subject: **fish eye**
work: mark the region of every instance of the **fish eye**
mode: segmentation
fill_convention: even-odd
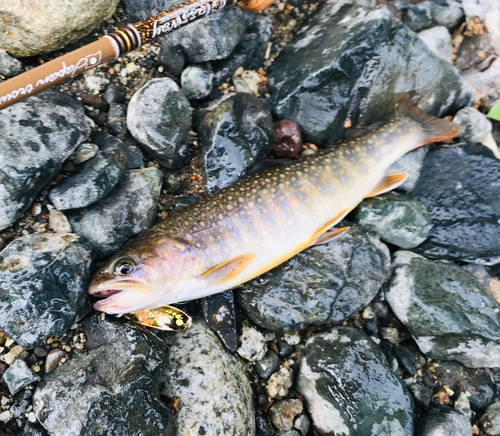
[[[132,260],[128,259],[122,259],[116,264],[115,269],[115,273],[120,274],[118,275],[124,276],[129,275],[134,270],[135,264]]]

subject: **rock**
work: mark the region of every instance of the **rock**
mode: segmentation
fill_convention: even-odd
[[[488,290],[483,287],[473,276],[458,266],[450,263],[431,261],[410,252],[400,251],[395,254],[393,276],[386,291],[386,298],[398,319],[407,327],[420,349],[426,356],[438,360],[453,360],[471,368],[500,366],[500,349],[498,343],[500,339],[500,305]]]
[[[390,258],[388,248],[374,237],[363,232],[354,225],[345,235],[327,244],[313,247],[301,252],[290,260],[244,285],[242,290],[237,293],[237,298],[249,318],[259,326],[272,331],[300,331],[310,325],[322,325],[334,322],[340,323],[357,311],[368,304],[379,290],[390,268]]]
[[[24,348],[19,345],[14,345],[16,346],[12,347],[8,353],[4,354],[4,360],[7,365],[11,365],[19,358],[25,358],[29,355],[28,354]]]
[[[302,413],[303,409],[303,405],[301,400],[297,399],[288,399],[286,400],[281,400],[273,403],[269,410],[270,417],[273,424],[277,429],[282,430],[291,430],[293,427],[294,421],[297,416]]]
[[[105,91],[110,83],[109,79],[93,75],[87,75],[84,80],[84,89],[88,92],[98,94]]]
[[[3,373],[3,379],[12,395],[16,394],[24,388],[34,382],[38,380],[38,378],[35,373],[29,369],[25,361],[21,360],[17,360]]]
[[[459,0],[439,0],[431,2],[432,6],[432,13],[434,22],[438,25],[447,27],[449,31],[454,31],[464,20],[464,11],[462,7],[462,2]]]
[[[207,62],[227,58],[240,41],[244,37],[246,29],[255,21],[254,14],[244,10],[238,7],[234,8],[231,7],[210,15],[161,38],[162,44],[168,44],[173,47],[179,47],[188,63],[193,64]]]
[[[242,67],[246,70],[256,69],[262,66],[268,42],[273,30],[272,22],[270,18],[260,14],[256,14],[254,18],[254,23],[249,26],[244,35],[229,57],[221,60],[213,61],[212,66],[214,70],[214,85],[218,86],[230,79],[238,68]]]
[[[152,79],[136,92],[129,103],[127,119],[128,128],[134,137],[144,149],[168,169],[176,169],[183,165],[187,154],[187,143],[188,135],[191,125],[192,109],[188,101],[174,81],[168,78]]]
[[[234,302],[233,290],[229,290],[224,292],[213,295],[203,298],[202,302],[202,306],[204,317],[208,325],[217,333],[219,337],[230,351],[235,352],[238,347],[238,340],[236,326],[236,310]]]
[[[242,357],[247,360],[252,361],[258,361],[264,358],[266,352],[266,348],[265,339],[261,332],[255,328],[250,325],[247,321],[244,321],[242,327],[240,338],[241,345],[236,352]]]
[[[461,108],[473,104],[474,94],[471,88],[462,81],[453,66],[435,56],[415,34],[397,20],[386,8],[366,9],[343,2],[330,2],[322,5],[320,10],[305,21],[292,43],[282,50],[269,71],[270,106],[278,119],[287,119],[295,122],[299,125],[304,140],[319,145],[330,145],[346,137],[350,130],[343,127],[348,120],[354,127],[368,129],[391,118],[395,103],[401,99],[401,93],[416,90],[422,97],[418,104],[424,111],[441,116],[454,113]]]
[[[131,145],[129,145],[129,159],[127,164],[127,168],[130,169],[136,169],[140,168],[144,165],[145,161],[144,156],[142,152],[139,147]]]
[[[269,152],[273,133],[273,124],[271,115],[264,105],[262,101],[251,95],[243,93],[236,93],[211,103],[207,106],[198,110],[195,117],[196,127],[202,147],[202,162],[205,175],[205,186],[208,193],[213,193],[233,183],[248,172],[257,160],[261,159]]]
[[[432,7],[432,3],[428,1],[424,1],[416,4],[412,2],[404,2],[405,6],[406,6],[403,10],[403,21],[412,31],[418,32],[424,29],[430,28],[433,26]]]
[[[183,54],[180,48],[170,45],[169,39],[162,39],[161,42],[161,47],[160,52],[158,56],[158,61],[159,65],[164,67],[164,71],[174,76],[180,76],[184,68],[185,64],[185,59]]]
[[[273,154],[278,157],[283,157],[289,159],[299,157],[299,151],[301,150],[303,143],[299,127],[294,122],[284,120],[286,121],[281,121],[274,124],[274,134],[272,146]]]
[[[75,233],[85,237],[90,243],[97,257],[102,258],[107,257],[116,251],[132,236],[136,235],[150,227],[155,222],[157,204],[163,176],[160,170],[151,168],[127,171],[117,187],[102,201],[87,208],[74,211],[68,214],[68,218]]]
[[[464,12],[465,12],[467,23],[471,20],[478,21],[484,24],[485,30],[491,37],[492,44],[495,49],[497,54],[500,54],[500,8],[498,3],[494,0],[462,0]]]
[[[464,415],[469,419],[469,422],[472,418],[472,415],[470,403],[467,394],[461,392],[457,397],[454,403],[454,409]]]
[[[414,401],[416,407],[422,410],[427,410],[429,407],[433,393],[433,390],[420,383],[415,383],[407,387],[411,394]]]
[[[280,398],[285,397],[288,393],[293,383],[293,372],[291,368],[287,367],[281,367],[279,371],[271,375],[266,386],[266,392],[270,398]]]
[[[55,233],[71,233],[72,230],[68,220],[64,213],[54,208],[50,211],[49,220],[49,225]]]
[[[424,42],[431,51],[440,58],[446,61],[451,63],[453,54],[452,47],[452,43],[450,34],[447,28],[443,26],[437,26],[419,32],[418,35]]]
[[[460,133],[459,138],[467,142],[482,143],[491,132],[492,134],[492,123],[480,112],[474,108],[469,107],[459,110],[452,121],[460,127]]]
[[[119,140],[103,132],[95,132],[92,137],[92,141],[98,146],[100,151],[95,157],[79,166],[77,170],[57,184],[49,193],[49,197],[53,205],[59,210],[64,210],[81,208],[89,206],[97,202],[108,195],[122,178],[126,171],[128,158],[128,151],[124,144]]]
[[[98,145],[91,143],[84,143],[79,145],[70,157],[71,162],[75,165],[79,165],[91,159],[96,156],[99,151]]]
[[[116,104],[121,104],[125,102],[125,98],[123,94],[119,88],[115,85],[114,84],[110,84],[106,89],[105,94],[104,92],[103,98],[109,105]]]
[[[471,436],[472,432],[471,428],[471,424],[468,418],[462,414],[451,409],[446,409],[443,411],[437,411],[426,416],[415,422],[415,436],[440,436],[444,435],[463,436]]]
[[[428,150],[429,146],[424,146],[408,153],[399,159],[388,168],[387,172],[399,172],[402,174],[408,174],[407,179],[396,189],[405,192],[412,192],[419,177],[425,156]]]
[[[95,94],[89,93],[84,93],[82,94],[81,94],[80,98],[83,104],[87,106],[90,106],[101,111],[107,111],[109,108],[109,104],[102,98]]]
[[[278,347],[278,353],[280,357],[285,358],[290,356],[295,351],[295,347],[285,341],[280,340],[277,345]]]
[[[20,435],[25,436],[47,436],[47,434],[43,428],[39,424],[35,424],[31,422],[28,421],[26,425],[22,434]],[[33,416],[35,421],[36,421],[36,417],[35,417],[33,412],[30,412],[28,416]]]
[[[165,384],[163,394],[169,397],[178,396],[182,400],[179,411],[175,416],[177,427],[176,435],[196,434],[215,435],[255,436],[255,421],[251,387],[240,362],[228,352],[212,330],[201,319],[195,319],[190,329],[175,336],[175,343],[170,346],[168,364],[164,370]]]
[[[427,208],[432,218],[433,227],[427,240],[415,250],[429,258],[457,260],[488,265],[498,263],[500,259],[500,227],[498,223],[500,219],[500,163],[489,149],[479,144],[461,144],[452,148],[432,147],[426,155],[423,168],[415,188],[412,192]]]
[[[182,72],[181,79],[181,87],[183,92],[187,99],[192,100],[196,100],[204,98],[210,95],[212,88],[213,77],[214,75],[211,69],[202,65],[190,65]]]
[[[417,32],[423,29],[430,28],[434,26],[444,26],[452,33],[464,20],[464,12],[462,8],[461,0],[427,0],[416,3],[406,0],[398,0],[394,5],[403,16],[402,21],[413,30]]]
[[[60,349],[54,349],[49,352],[45,361],[44,370],[46,374],[51,373],[58,366],[60,361],[65,357],[66,357],[66,353],[64,350]]]
[[[262,379],[267,380],[278,368],[280,364],[280,359],[276,353],[272,350],[268,350],[265,355],[264,358],[257,362],[255,366],[255,371]]]
[[[245,70],[240,74],[236,74],[240,72],[235,72],[232,79],[237,93],[247,93],[257,95],[259,88],[259,84],[261,79],[257,71],[251,70]]]
[[[9,77],[11,77],[21,73],[23,69],[22,63],[17,59],[10,56],[4,51],[0,49],[0,74]]]
[[[479,420],[479,422],[483,430],[487,435],[491,435],[495,436],[500,435],[500,400],[491,404],[485,409],[484,413]]]
[[[410,194],[401,194],[393,192],[381,196],[365,199],[356,209],[354,221],[366,230],[375,234],[383,241],[405,249],[413,248],[425,241],[432,227],[431,218],[425,206],[417,199]]]
[[[112,103],[109,109],[107,122],[108,128],[109,133],[113,135],[121,137],[124,136],[127,130],[127,110],[126,106],[122,104]]]
[[[53,372],[44,376],[33,396],[33,407],[38,419],[51,436],[84,436],[110,434],[141,434],[145,436],[159,435],[174,436],[172,413],[160,400],[159,381],[161,366],[165,357],[165,346],[157,337],[146,330],[136,330],[115,321],[104,320],[97,314],[83,321],[83,331],[87,339],[85,346],[87,352],[74,359],[70,360]]]
[[[295,429],[299,430],[301,436],[307,436],[308,432],[309,432],[310,424],[309,418],[305,415],[301,415],[295,420],[294,427]]]
[[[92,259],[88,245],[78,235],[68,234],[34,234],[19,238],[7,246],[0,254],[0,316],[0,328],[19,344],[26,348],[33,348],[41,343],[49,336],[60,336],[76,321],[82,318],[90,310],[86,289],[91,269]]]
[[[382,352],[362,331],[351,327],[335,327],[309,338],[302,353],[297,381],[297,389],[304,399],[308,411],[312,419],[314,431],[319,434],[352,435],[380,435],[385,434],[393,436],[404,435],[411,436],[413,432],[413,404],[410,396],[399,379],[392,373]]]
[[[85,0],[74,3],[69,3],[64,0],[41,0],[33,4],[26,4],[22,2],[9,2],[2,5],[2,13],[6,18],[0,22],[0,47],[14,56],[20,57],[31,56],[41,53],[57,50],[72,42],[76,41],[89,34],[98,24],[112,16],[119,0],[106,0],[102,1],[90,0]]]
[[[0,230],[6,228],[20,217],[43,187],[49,183],[59,172],[63,163],[80,144],[89,136],[94,123],[84,115],[84,108],[81,104],[67,95],[53,90],[49,90],[39,95],[0,111],[0,154],[2,161],[0,172]]]

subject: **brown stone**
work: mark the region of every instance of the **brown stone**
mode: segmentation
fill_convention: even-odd
[[[272,149],[275,156],[287,158],[298,158],[300,150],[303,144],[303,142],[299,128],[297,124],[291,121],[285,120],[286,121],[281,121],[274,124],[275,129]]]

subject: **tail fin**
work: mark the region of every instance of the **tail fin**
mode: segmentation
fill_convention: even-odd
[[[424,142],[420,145],[424,145],[433,142],[448,140],[457,136],[460,132],[459,126],[447,120],[434,117],[425,113],[411,101],[411,93],[407,93],[400,101],[396,110],[396,118],[408,118],[418,123],[421,127],[424,134]]]

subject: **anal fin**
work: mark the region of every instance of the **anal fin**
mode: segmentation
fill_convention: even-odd
[[[322,234],[312,241],[312,243],[308,246],[310,247],[327,243],[341,236],[345,233],[351,228],[349,227],[342,227],[327,232]]]
[[[216,265],[209,269],[200,276],[203,278],[208,279],[211,285],[220,285],[229,282],[238,276],[256,256],[254,253],[246,253]]]
[[[365,198],[370,198],[390,191],[398,187],[403,184],[406,179],[408,178],[408,174],[402,174],[398,172],[391,172],[386,175],[375,187],[370,193],[365,196]]]

